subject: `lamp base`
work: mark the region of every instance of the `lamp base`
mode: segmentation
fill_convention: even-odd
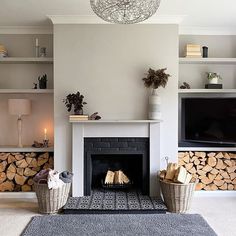
[[[22,142],[22,120],[20,115],[17,120],[18,134],[18,147],[22,148],[23,147]]]

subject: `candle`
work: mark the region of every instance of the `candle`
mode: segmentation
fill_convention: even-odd
[[[37,37],[36,39],[36,47],[40,46],[39,45],[39,42]]]
[[[47,140],[47,129],[45,127],[44,132],[44,140]]]

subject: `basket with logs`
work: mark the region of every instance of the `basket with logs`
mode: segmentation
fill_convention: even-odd
[[[197,181],[184,167],[180,166],[179,167],[177,163],[168,163],[167,168],[166,170],[162,170],[160,173],[160,185],[165,204],[167,205],[168,211],[178,213],[184,213],[189,210],[191,203],[194,191]]]

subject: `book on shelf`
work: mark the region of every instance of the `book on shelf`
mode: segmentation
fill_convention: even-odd
[[[201,56],[202,55],[201,52],[187,52],[186,55],[193,56]]]
[[[188,51],[191,52],[201,52],[201,46],[196,44],[188,44],[187,43],[186,48],[187,53]]]
[[[87,115],[70,115],[69,118],[70,121],[84,121],[89,120],[89,116]]]
[[[70,118],[79,118],[90,117],[88,115],[70,115]]]
[[[193,53],[195,54],[190,53],[186,53],[186,57],[189,58],[201,58],[202,57],[201,53]]]

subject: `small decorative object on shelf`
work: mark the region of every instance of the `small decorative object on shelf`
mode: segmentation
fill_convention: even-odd
[[[49,146],[49,139],[45,139],[44,141],[43,139],[43,146],[44,148],[48,148]]]
[[[149,119],[153,120],[162,118],[161,117],[161,113],[160,108],[161,103],[160,98],[157,92],[157,90],[160,86],[161,87],[165,88],[166,85],[170,76],[170,75],[165,73],[165,72],[167,69],[167,68],[156,70],[154,70],[150,68],[148,71],[147,75],[148,76],[142,79],[144,82],[145,87],[149,88],[153,88],[152,93],[149,97]]]
[[[36,38],[35,43],[35,49],[36,57],[39,57],[39,50],[40,46],[39,48],[39,42],[38,38]]]
[[[41,47],[40,50],[40,57],[46,57],[46,47]]]
[[[203,54],[203,58],[208,58],[208,47],[204,46],[202,48]]]
[[[206,84],[205,87],[207,89],[223,89],[223,85],[221,84]]]
[[[189,58],[200,58],[202,57],[201,50],[201,46],[196,44],[187,44],[186,47],[186,57]]]
[[[39,89],[46,89],[47,87],[47,75],[46,74],[41,77],[40,76],[38,77],[39,85]]]
[[[8,54],[7,50],[4,45],[1,45],[0,43],[0,58],[3,57],[3,58],[8,56]]]
[[[34,141],[34,144],[33,142],[32,147],[39,148],[43,148],[44,146],[44,144],[36,141]]]
[[[212,72],[207,72],[208,85],[207,83],[205,86],[205,88],[210,89],[221,89],[223,88],[222,83],[219,83],[219,81],[223,79],[221,77],[218,73]]]
[[[44,132],[44,136],[43,145],[45,148],[49,147],[49,140],[47,136],[47,130],[45,127]]]
[[[32,89],[37,89],[37,83],[32,83],[34,84],[34,88]]]
[[[77,115],[83,115],[83,106],[87,103],[82,100],[84,100],[84,96],[78,91],[77,93],[69,94],[67,95],[66,99],[63,99],[63,101],[65,104],[68,111],[69,113],[72,109],[73,107],[74,111],[74,114]]]
[[[98,115],[98,112],[97,112],[93,113],[93,114],[89,116],[89,120],[100,120],[101,118],[102,117]]]
[[[180,89],[191,89],[190,85],[186,82],[182,82],[184,83],[180,86]]]

